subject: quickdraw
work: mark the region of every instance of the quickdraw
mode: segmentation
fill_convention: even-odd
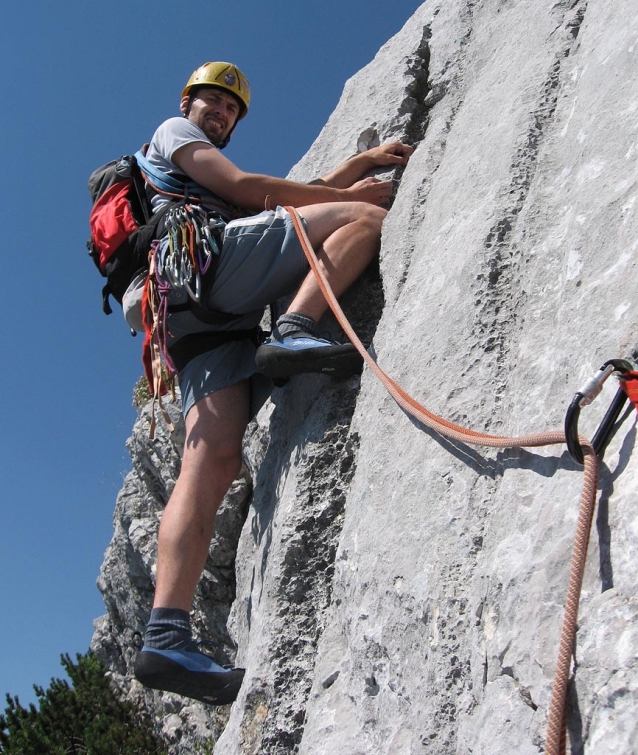
[[[592,439],[591,443],[597,455],[601,455],[607,445],[615,424],[629,396],[628,386],[630,382],[632,387],[638,386],[638,373],[634,372],[634,367],[630,361],[623,359],[611,359],[604,363],[598,371],[574,396],[565,416],[565,428],[566,444],[571,457],[579,466],[584,464],[583,450],[578,432],[578,423],[581,409],[594,401],[601,392],[606,381],[612,374],[619,373],[621,384],[605,415]]]
[[[220,247],[214,230],[219,222],[216,218],[209,219],[208,214],[202,207],[192,204],[183,204],[172,208],[167,212],[164,220],[166,235],[157,252],[156,267],[157,274],[174,288],[184,289],[192,300],[199,304],[202,298],[202,281],[201,276],[207,273],[214,258],[219,258]]]
[[[169,415],[162,402],[162,397],[170,388],[173,400],[175,400],[172,374],[165,376],[162,367],[163,348],[166,335],[165,325],[166,321],[167,294],[168,284],[157,274],[156,267],[157,258],[160,242],[156,240],[152,245],[149,255],[149,275],[146,282],[143,312],[146,323],[146,336],[143,352],[147,379],[152,390],[151,414],[149,432],[149,439],[154,439],[156,424],[156,406],[160,409],[169,430],[172,434],[174,428]],[[167,365],[169,372],[173,372],[170,365]]]

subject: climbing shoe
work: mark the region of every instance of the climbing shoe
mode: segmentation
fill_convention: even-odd
[[[230,669],[221,666],[208,656],[201,653],[195,642],[191,642],[186,648],[167,650],[143,646],[137,657],[134,670],[135,676],[144,686],[154,689],[171,692],[212,705],[225,705],[231,703],[236,699],[245,673],[243,669]]]
[[[256,364],[261,373],[277,382],[296,374],[305,373],[322,373],[337,378],[348,377],[361,371],[363,359],[354,346],[350,343],[342,344],[318,335],[313,321],[309,318],[295,313],[280,316],[269,339],[258,348],[255,357]]]

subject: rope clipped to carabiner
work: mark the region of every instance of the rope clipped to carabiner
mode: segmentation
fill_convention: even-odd
[[[611,359],[604,363],[599,370],[574,396],[565,416],[565,433],[567,447],[571,457],[579,465],[584,465],[584,457],[581,438],[578,433],[578,422],[581,409],[592,403],[601,392],[604,384],[611,374],[618,373],[620,377],[620,386],[591,443],[596,454],[599,455],[604,449],[609,439],[614,426],[629,396],[638,410],[638,373],[634,371],[634,365],[627,359]],[[634,394],[632,399],[630,393]]]

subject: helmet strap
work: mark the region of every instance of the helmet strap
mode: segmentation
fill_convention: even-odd
[[[188,118],[188,116],[192,107],[192,105],[194,98],[194,94],[189,93],[188,97],[187,106],[184,115],[185,118]]]

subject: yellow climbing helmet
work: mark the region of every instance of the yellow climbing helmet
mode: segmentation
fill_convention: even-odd
[[[182,97],[187,96],[193,87],[205,85],[219,87],[232,93],[238,98],[243,107],[238,119],[239,120],[245,116],[248,110],[250,102],[250,86],[248,81],[241,71],[233,64],[225,62],[207,62],[194,71],[187,83],[182,93]]]

